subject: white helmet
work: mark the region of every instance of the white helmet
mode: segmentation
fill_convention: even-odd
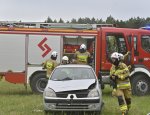
[[[57,57],[57,52],[55,51],[53,51],[51,55],[54,57]]]
[[[70,59],[66,56],[64,56],[63,55],[62,60],[68,61]]]
[[[116,59],[119,59],[119,53],[118,52],[114,52],[113,54],[112,52],[111,59],[113,58]]]
[[[118,53],[119,58],[120,60],[124,60],[124,55],[120,53]]]
[[[84,44],[83,43],[80,47],[80,49],[82,49],[86,50],[86,45]]]

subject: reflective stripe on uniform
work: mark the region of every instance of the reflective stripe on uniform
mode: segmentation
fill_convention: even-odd
[[[122,105],[121,107],[120,105],[120,110],[124,112],[125,111],[127,110],[127,105]]]
[[[125,83],[121,83],[117,84],[117,88],[130,88],[131,86],[130,82],[123,82]]]
[[[87,62],[87,57],[89,56],[83,55],[78,55],[77,58],[79,62]]]
[[[46,65],[47,70],[48,69],[52,69],[54,67],[53,62],[47,62]]]

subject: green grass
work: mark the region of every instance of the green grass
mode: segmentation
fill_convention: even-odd
[[[0,81],[0,115],[44,115],[43,108],[43,104],[42,95],[37,95],[32,93],[30,88],[28,85],[28,89],[26,92],[24,85],[20,84],[12,84],[4,81]],[[102,110],[102,114],[100,115],[120,115],[119,107],[117,102],[117,98],[113,97],[111,97],[111,89],[108,85],[103,92],[103,99],[105,104]],[[132,107],[129,113],[129,115],[145,115],[148,113],[150,113],[150,97],[148,96],[139,97],[133,96],[132,101]]]
[[[150,113],[150,96],[144,96],[140,97],[136,96],[132,96],[132,105],[128,115],[148,115],[146,114]],[[118,101],[116,97],[112,97],[111,95],[111,91],[112,89],[108,86],[107,85],[106,89],[103,90],[103,99],[105,104],[102,112],[102,115],[120,115],[119,107],[118,105]]]

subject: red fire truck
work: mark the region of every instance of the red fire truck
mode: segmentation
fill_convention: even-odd
[[[92,61],[90,65],[94,68],[97,75],[101,84],[103,88],[105,84],[109,84],[109,71],[111,66],[110,59],[110,55],[114,52],[119,52],[125,55],[129,51],[131,52],[126,62],[127,65],[134,65],[134,68],[131,72],[131,78],[132,90],[133,94],[140,95],[144,95],[150,92],[150,30],[136,29],[121,28],[111,27],[103,27],[104,25],[93,25],[61,24],[57,24],[37,23],[38,27],[37,28],[35,23],[12,23],[15,25],[3,23],[0,27],[0,73],[4,76],[6,81],[13,83],[19,83],[27,85],[29,83],[31,88],[33,92],[40,93],[44,90],[46,83],[45,70],[43,70],[41,65],[43,61],[49,58],[52,51],[58,51],[58,57],[57,61],[60,62],[63,55],[67,55],[72,60],[74,53],[79,47],[82,43],[86,44],[87,50],[91,53],[92,57]],[[110,24],[106,26],[111,26]]]

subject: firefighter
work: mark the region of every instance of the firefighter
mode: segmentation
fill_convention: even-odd
[[[64,65],[69,64],[69,58],[67,56],[63,56],[62,59],[62,63],[60,64]]]
[[[112,62],[112,66],[110,70],[110,78],[116,80],[115,83],[116,81],[115,95],[118,99],[118,104],[119,102],[120,109],[122,113],[122,115],[126,115],[131,106],[131,87],[129,79],[129,73],[130,75],[128,68],[119,58],[119,54],[116,52],[114,52],[111,56]],[[114,89],[113,92],[114,94]]]
[[[90,59],[91,55],[90,54],[86,49],[86,45],[84,44],[83,43],[80,47],[79,51],[76,51],[74,56],[76,60],[76,63],[79,64],[89,64],[90,63]]]
[[[2,77],[4,76],[0,75],[0,81],[4,78]]]
[[[51,55],[50,59],[46,60],[43,64],[43,68],[46,69],[47,69],[46,76],[48,78],[49,78],[51,73],[58,64],[56,61],[57,57],[57,52],[55,51],[53,51]]]

